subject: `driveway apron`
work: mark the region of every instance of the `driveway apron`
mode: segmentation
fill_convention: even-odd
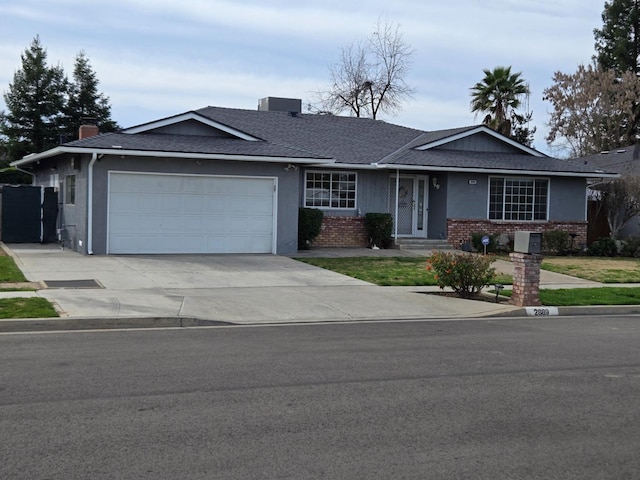
[[[426,289],[417,287],[381,287],[303,263],[287,257],[271,255],[146,255],[86,256],[51,245],[24,245],[12,244],[7,247],[29,281],[38,281],[49,287],[38,291],[37,295],[50,300],[59,308],[63,317],[187,317],[243,324],[359,320],[436,318],[481,316],[514,310],[513,306],[450,298],[425,294]]]

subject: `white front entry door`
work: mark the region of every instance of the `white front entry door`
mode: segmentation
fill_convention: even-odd
[[[427,237],[428,190],[428,177],[424,176],[401,176],[397,178],[393,175],[390,179],[390,197],[389,201],[391,214],[394,218],[394,229],[398,236],[409,237]]]

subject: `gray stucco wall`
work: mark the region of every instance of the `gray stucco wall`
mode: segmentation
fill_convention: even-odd
[[[439,189],[435,188],[430,180],[429,187],[427,237],[431,239],[444,239],[447,235],[447,202],[449,187],[449,175],[439,172],[436,174],[432,174],[430,178],[437,176],[437,182],[440,187]]]
[[[569,221],[586,220],[586,189],[587,183],[585,178],[559,177],[550,178],[549,218],[552,221]]]
[[[446,214],[447,218],[470,219],[487,219],[488,191],[488,175],[482,174],[450,173],[448,176],[447,203]]]
[[[390,183],[395,174],[394,170],[362,170],[357,172],[357,204],[356,209],[321,209],[325,216],[349,216],[364,215],[368,213],[392,213],[389,199]],[[440,188],[436,190],[429,181],[429,190],[427,230],[428,238],[438,239],[446,238],[447,221],[448,175],[438,171],[437,175]],[[300,205],[304,205],[304,190],[305,170],[300,180]],[[402,175],[419,175],[428,176],[430,172],[408,172],[402,171]],[[326,171],[333,171],[329,167]],[[321,170],[316,167],[312,170]]]
[[[458,219],[487,219],[489,175],[480,174],[450,173],[448,177],[447,206],[447,217]],[[586,182],[585,178],[560,177],[551,177],[549,192],[549,221],[586,221]]]
[[[352,209],[342,209],[318,208],[323,211],[325,216],[333,216],[337,217],[346,216],[350,217],[359,215],[364,215],[371,212],[375,213],[388,212],[389,205],[388,201],[389,189],[389,172],[377,170],[364,170],[358,171],[354,170],[311,168],[301,168],[300,185],[298,204],[300,206],[304,206],[305,185],[306,174],[307,170],[333,172],[356,173],[356,208]]]
[[[299,170],[286,172],[283,165],[251,162],[233,162],[210,160],[202,160],[200,166],[193,159],[171,159],[155,158],[106,156],[94,164],[94,168],[93,231],[93,253],[98,254],[106,254],[107,239],[108,171],[148,172],[161,173],[246,176],[255,176],[276,177],[278,181],[277,216],[277,235],[276,254],[288,254],[297,252],[297,230],[299,187]]]
[[[65,155],[54,158],[42,160],[35,171],[36,177],[36,185],[61,187],[58,193],[59,212],[57,226],[66,247],[86,254],[86,230],[87,226],[86,209],[86,193],[87,175],[86,168],[89,156]],[[69,175],[75,175],[75,204],[69,204],[66,195],[66,182]],[[51,176],[58,174],[58,185],[51,185]]]

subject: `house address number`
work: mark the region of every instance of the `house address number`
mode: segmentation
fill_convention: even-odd
[[[558,307],[525,307],[526,312],[528,316],[540,317],[555,316],[559,315]]]

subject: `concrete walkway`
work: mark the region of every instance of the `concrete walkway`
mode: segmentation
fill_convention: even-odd
[[[35,292],[2,292],[1,297],[36,296],[46,298],[56,306],[63,319],[179,319],[182,326],[184,318],[239,324],[251,324],[396,319],[438,319],[480,317],[510,314],[522,309],[507,304],[467,300],[428,294],[440,290],[436,287],[381,287],[303,263],[287,257],[270,255],[218,255],[86,256],[51,245],[9,245],[4,249],[12,255],[28,280],[40,283],[44,288]],[[432,251],[350,249],[320,249],[300,252],[299,257],[354,256],[428,256]],[[601,284],[543,271],[540,282],[544,288],[578,287],[597,286]],[[509,261],[498,260],[495,265],[500,272],[511,273]]]

